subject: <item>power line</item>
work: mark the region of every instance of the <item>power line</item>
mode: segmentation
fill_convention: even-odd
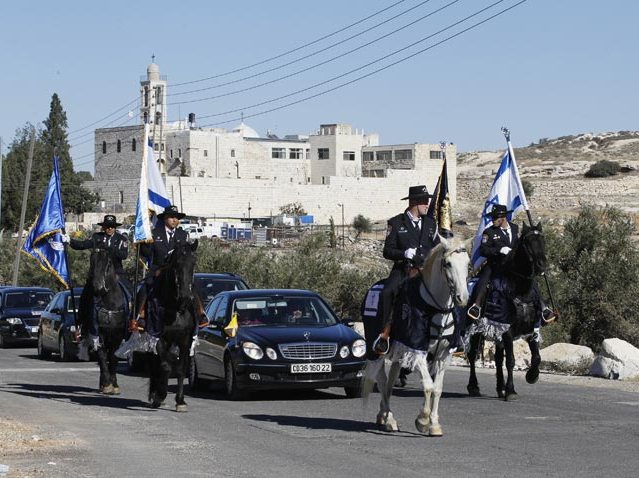
[[[415,24],[428,18],[462,0],[454,0],[434,11],[423,16],[405,25],[355,48],[319,63],[290,74],[265,82],[253,86],[214,96],[177,102],[169,103],[168,106],[172,106],[211,100],[229,96],[252,90],[290,78],[327,64],[371,45],[397,33]],[[226,84],[234,83],[233,81]],[[209,89],[216,87],[206,88]]]
[[[169,86],[175,87],[207,81],[209,80],[226,76],[255,67],[290,54],[327,39],[366,21],[404,2],[404,0],[400,0],[366,17],[310,42],[295,48],[266,59],[252,64],[212,76],[205,78],[172,84]]]
[[[229,114],[251,109],[278,101],[310,90],[334,81],[366,68],[398,54],[430,39],[439,34],[451,29],[460,24],[480,14],[505,1],[506,0],[499,0],[481,9],[474,13],[445,27],[434,33],[428,35],[408,45],[376,59],[363,65],[310,86],[293,92],[288,94],[250,105],[218,113],[208,115],[200,116],[201,119],[223,116]]]
[[[103,121],[109,118],[115,114],[116,114],[139,100],[138,99],[136,96],[136,98],[108,115],[96,121],[85,126],[69,132],[69,136],[80,131],[82,131]]]
[[[521,0],[517,3],[491,16],[468,27],[428,47],[418,51],[390,64],[332,88],[284,105],[249,115],[243,115],[242,118],[249,118],[259,116],[286,108],[309,100],[326,94],[349,85],[392,67],[438,46],[501,15],[514,8],[526,2],[528,0]],[[241,118],[234,118],[223,122],[205,125],[204,127],[212,127],[234,122]],[[492,5],[504,2],[501,0]]]
[[[321,49],[283,64],[245,77],[199,89],[167,94],[167,96],[179,96],[219,88],[248,80],[271,72],[276,71],[329,50],[345,43],[368,32],[368,30],[363,31],[355,34]],[[371,29],[376,28],[418,8],[432,0],[423,0],[418,4],[394,16],[371,27]],[[374,41],[364,45],[365,46],[374,43]],[[426,15],[423,19],[431,15]],[[400,28],[393,33],[401,30]],[[181,103],[172,103],[176,105]],[[351,51],[356,51],[357,49]]]

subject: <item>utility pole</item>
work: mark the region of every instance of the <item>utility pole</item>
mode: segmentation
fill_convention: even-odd
[[[342,220],[342,248],[345,249],[345,224],[344,207],[344,203],[341,203],[337,205],[340,206],[341,206]]]
[[[27,165],[22,202],[20,222],[18,232],[16,257],[15,258],[12,285],[17,287],[19,273],[20,257],[20,252],[23,242],[22,233],[24,226],[29,189],[31,172],[35,145],[35,127],[32,126],[31,137],[31,142]]]

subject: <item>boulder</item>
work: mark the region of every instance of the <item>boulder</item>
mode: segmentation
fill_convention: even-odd
[[[627,342],[617,338],[605,339],[602,343],[602,349],[593,363],[590,370],[591,375],[611,379],[618,379],[622,380],[633,379],[639,379],[639,349]]]
[[[594,360],[594,354],[589,347],[576,345],[565,343],[556,343],[541,350],[541,360],[540,369],[559,372],[578,375],[587,375]]]

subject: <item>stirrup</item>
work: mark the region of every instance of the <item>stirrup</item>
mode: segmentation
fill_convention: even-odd
[[[478,320],[481,316],[481,307],[476,304],[473,304],[467,311],[467,316],[473,320]]]
[[[384,355],[388,353],[390,347],[390,343],[388,338],[383,338],[380,334],[373,343],[372,348],[374,352],[380,355]]]
[[[548,324],[553,322],[557,319],[557,315],[553,310],[548,307],[546,307],[542,312],[542,318],[545,324]]]

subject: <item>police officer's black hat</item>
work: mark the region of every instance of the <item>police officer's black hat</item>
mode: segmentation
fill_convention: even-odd
[[[514,212],[511,210],[507,210],[507,206],[499,204],[494,204],[489,214],[492,219],[498,219],[496,218],[506,217],[507,215],[508,214]]]
[[[435,196],[429,194],[426,185],[419,185],[417,186],[411,186],[409,189],[409,193],[407,197],[402,198],[402,200],[406,200],[429,199]]]
[[[96,223],[100,226],[105,227],[114,227],[114,228],[122,225],[122,223],[117,223],[115,215],[105,215],[103,221],[99,223]]]
[[[169,205],[164,211],[156,216],[161,220],[163,220],[168,217],[174,217],[178,219],[178,220],[183,218],[187,215],[183,213],[180,213],[176,205]]]

